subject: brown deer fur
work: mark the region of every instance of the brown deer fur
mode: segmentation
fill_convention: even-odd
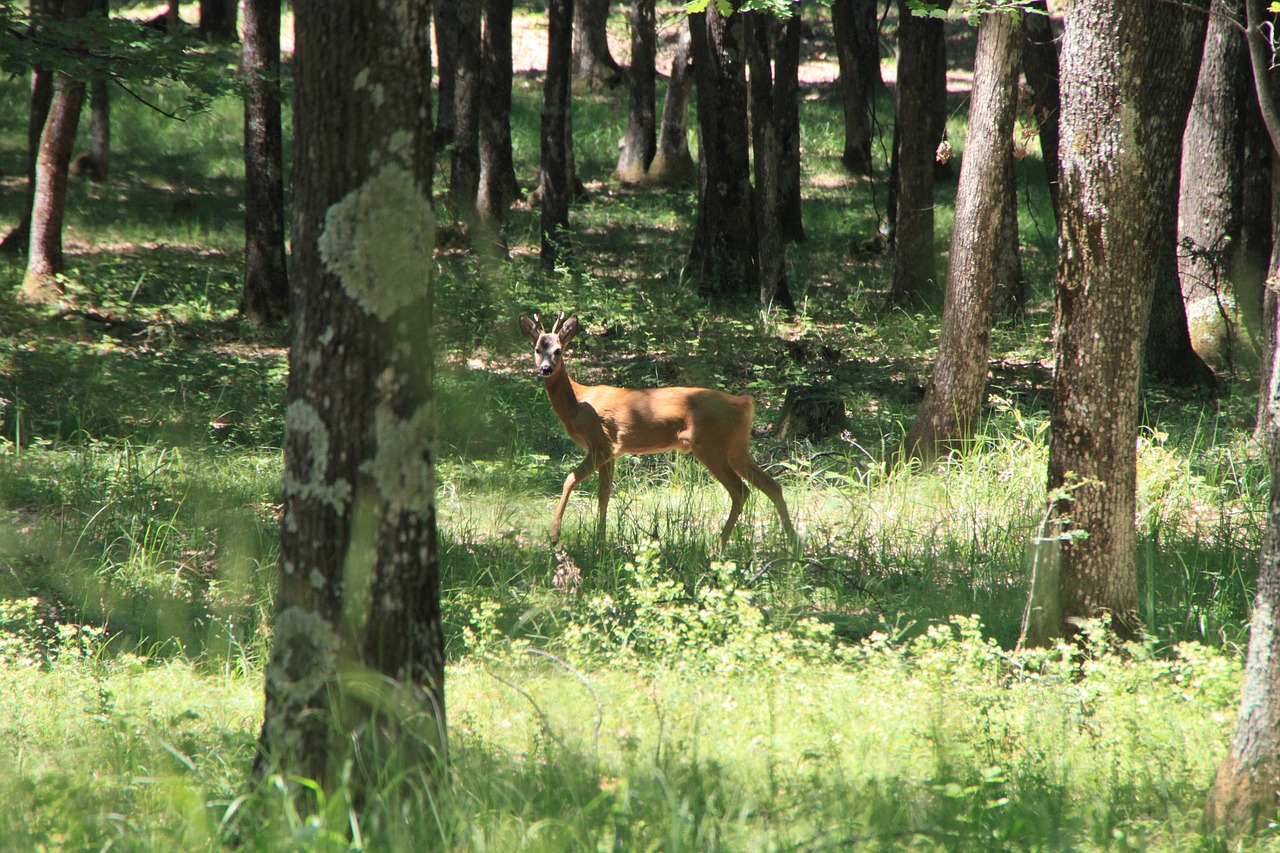
[[[649,454],[675,450],[693,454],[729,492],[731,509],[718,540],[723,549],[737,521],[750,484],[763,492],[775,505],[787,537],[794,542],[795,533],[780,485],[751,458],[749,446],[754,404],[750,395],[737,396],[711,389],[676,387],[636,390],[603,385],[587,386],[574,381],[565,370],[564,350],[580,329],[578,319],[561,314],[550,332],[523,314],[519,326],[533,347],[537,370],[543,377],[550,402],[572,440],[588,452],[583,462],[567,477],[552,523],[551,540],[558,541],[564,511],[573,488],[597,472],[599,476],[598,507],[598,536],[604,536],[608,503],[611,495],[615,460],[626,453]]]

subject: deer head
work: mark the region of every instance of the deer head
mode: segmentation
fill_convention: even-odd
[[[550,332],[544,329],[540,315],[535,314],[535,319],[531,320],[525,315],[520,315],[520,324],[523,335],[533,345],[536,368],[539,374],[545,377],[550,376],[563,364],[564,349],[579,331],[580,325],[576,316],[568,316],[561,311]]]

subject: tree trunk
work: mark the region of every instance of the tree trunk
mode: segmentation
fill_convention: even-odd
[[[872,108],[875,91],[882,85],[879,60],[879,45],[875,0],[831,0],[831,13],[839,67],[839,80],[845,127],[845,139],[841,161],[854,174],[869,176],[872,172],[873,113]]]
[[[1248,133],[1250,123],[1259,121],[1246,41],[1237,22],[1244,14],[1243,0],[1214,0],[1194,97],[1183,141],[1177,262],[1190,338],[1197,352],[1218,370],[1228,370],[1246,353],[1243,363],[1251,366],[1256,355],[1246,351],[1251,342],[1243,335],[1242,316],[1249,309],[1255,329],[1260,324],[1256,306],[1260,306],[1264,268],[1254,268],[1240,256],[1245,243],[1246,149],[1259,143]]]
[[[36,168],[41,136],[53,97],[54,73],[51,67],[38,63],[32,68],[32,80],[29,104],[27,134],[27,168],[25,196],[18,222],[0,243],[0,251],[15,253],[24,253],[29,249],[31,212],[34,200],[36,178]],[[45,21],[57,19],[62,13],[62,0],[38,0],[32,7],[31,34],[35,36]]]
[[[377,0],[295,0],[295,208],[290,367],[287,397],[280,570],[270,657],[265,672],[265,706],[258,774],[280,774],[296,798],[306,801],[310,789],[291,780],[314,780],[329,799],[342,794],[368,827],[429,820],[430,788],[444,763],[444,667],[434,495],[435,459],[431,364],[431,271],[434,227],[427,169],[433,161],[428,80],[430,51],[428,0],[402,4],[392,16]]]
[[[607,34],[610,0],[575,0],[573,27],[572,65],[574,82],[591,91],[600,91],[614,88],[622,82],[621,71],[611,54]]]
[[[757,240],[754,213],[754,196],[750,178],[749,133],[743,38],[743,14],[736,13],[724,19],[712,3],[705,12],[689,15],[697,90],[697,120],[700,155],[698,207],[688,268],[704,292],[713,296],[758,298],[759,291]]]
[[[479,137],[482,86],[481,51],[481,4],[475,0],[458,0],[454,6],[457,23],[455,53],[454,105],[450,173],[450,204],[456,220],[470,224],[475,220],[480,168]]]
[[[796,310],[787,282],[783,236],[779,221],[781,189],[780,184],[780,146],[774,106],[774,95],[771,71],[771,30],[777,25],[769,13],[760,11],[743,13],[750,81],[749,103],[755,178],[755,218],[759,270],[760,304],[767,307],[779,304],[792,314]]]
[[[574,0],[548,0],[548,57],[541,125],[541,256],[545,266],[553,269],[559,257],[563,231],[569,224],[568,212],[574,189],[570,151],[572,142],[569,132],[572,80],[572,29]]]
[[[790,242],[803,242],[806,238],[802,210],[801,142],[799,72],[803,24],[801,7],[798,2],[793,8],[791,16],[780,23],[775,56],[774,111],[779,145],[779,225],[783,240]]]
[[[1209,0],[1158,7],[1152,13],[1164,34],[1165,48],[1152,56],[1147,79],[1161,80],[1159,91],[1149,95],[1160,100],[1147,108],[1152,115],[1164,115],[1164,122],[1147,140],[1147,154],[1151,170],[1147,179],[1151,230],[1142,247],[1148,256],[1147,268],[1154,281],[1155,287],[1146,347],[1145,370],[1157,379],[1183,386],[1214,386],[1214,375],[1192,346],[1178,273],[1177,245],[1178,241],[1179,172],[1184,159],[1183,138],[1204,46]]]
[[[1270,500],[1260,559],[1259,577],[1253,611],[1237,725],[1228,753],[1216,773],[1204,813],[1208,831],[1251,832],[1267,826],[1274,820],[1280,776],[1280,377],[1273,369],[1268,373],[1260,394],[1259,432],[1268,453],[1270,473]],[[1280,334],[1280,312],[1276,311],[1275,290],[1268,288],[1266,315],[1271,324],[1266,337],[1273,347]],[[1271,277],[1280,277],[1280,241],[1276,242],[1270,265]]]
[[[637,184],[643,182],[656,151],[656,118],[655,114],[656,88],[656,16],[654,0],[633,0],[631,12],[631,62],[628,76],[629,106],[628,122],[620,146],[618,163],[612,177],[624,184]]]
[[[91,182],[102,182],[109,176],[110,164],[110,85],[107,76],[99,74],[90,81],[88,92],[90,115],[89,149],[74,160],[72,166],[73,174],[86,176]],[[92,12],[105,18],[110,16],[109,0],[93,0]]]
[[[1017,197],[1011,144],[1017,113],[1017,84],[1022,42],[1021,28],[1009,13],[984,13],[978,31],[968,133],[960,172],[950,256],[950,265],[937,358],[920,412],[891,463],[915,459],[929,464],[941,454],[963,450],[975,431],[985,396],[994,299],[1001,280],[1002,253],[997,236],[1010,232],[1006,220],[1013,216],[1016,254],[1016,210],[1006,201]]]
[[[1254,436],[1263,443],[1276,430],[1280,428],[1274,421],[1274,412],[1269,394],[1265,393],[1276,381],[1276,356],[1278,340],[1275,332],[1280,326],[1280,299],[1275,286],[1268,286],[1264,295],[1263,315],[1265,333],[1262,338],[1260,369],[1261,381]],[[1280,158],[1274,158],[1269,173],[1271,184],[1271,213],[1270,220],[1273,236],[1268,279],[1280,283]]]
[[[1059,124],[1060,104],[1058,48],[1052,20],[1049,15],[1046,0],[1035,0],[1026,19],[1024,27],[1023,72],[1030,91],[1030,107],[1036,122],[1043,163],[1056,222],[1060,220],[1059,207]]]
[[[930,79],[935,70],[936,44],[942,37],[942,21],[912,13],[905,0],[899,0],[899,14],[897,83],[895,87],[895,111],[893,185],[894,271],[889,301],[899,306],[919,308],[937,302],[942,290],[937,283],[934,229],[934,202],[935,152],[941,139],[936,135],[935,118],[938,111],[933,102],[937,92]]]
[[[1116,0],[1106,3],[1077,2],[1067,15],[1062,45],[1061,184],[1062,221],[1060,229],[1054,336],[1055,367],[1048,474],[1049,518],[1037,562],[1059,567],[1052,590],[1044,588],[1054,573],[1035,575],[1021,642],[1037,646],[1064,634],[1076,636],[1082,621],[1110,616],[1112,630],[1126,639],[1138,632],[1135,511],[1137,411],[1142,355],[1152,296],[1151,275],[1143,245],[1153,233],[1148,181],[1151,170],[1145,142],[1161,128],[1160,104],[1153,116],[1141,95],[1153,51],[1166,49],[1147,0]]]
[[[458,29],[459,25],[455,7],[458,2],[473,2],[473,0],[433,0],[432,6],[434,19],[435,57],[437,65],[438,86],[435,129],[436,145],[441,151],[453,141],[455,98],[455,82],[458,64],[456,46],[459,38]]]
[[[508,208],[520,193],[514,169],[510,123],[513,70],[512,26],[513,0],[484,0],[484,25],[481,54],[481,77],[483,109],[480,116],[479,137],[480,169],[477,199],[477,211],[480,219],[495,229],[506,223]]]
[[[681,26],[672,62],[672,69],[665,97],[654,158],[648,168],[647,181],[667,185],[682,185],[693,181],[697,173],[687,142],[688,107],[693,83],[690,62],[691,41],[690,28],[686,20]]]
[[[56,277],[64,270],[62,235],[71,157],[86,92],[86,84],[59,72],[55,74],[52,101],[41,134],[36,163],[27,265],[21,296],[31,302],[52,302],[61,297],[63,290]],[[62,11],[64,20],[83,18],[92,9],[92,0],[66,0]]]
[[[233,42],[237,37],[237,25],[238,5],[236,0],[199,0],[199,32],[206,40],[225,43]]]
[[[245,0],[244,29],[241,63],[246,85],[244,100],[245,224],[246,247],[244,288],[240,305],[240,314],[251,323],[270,323],[285,319],[288,313],[289,288],[285,250],[283,150],[280,92],[280,70],[281,0]]]

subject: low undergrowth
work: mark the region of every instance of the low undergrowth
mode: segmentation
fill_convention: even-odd
[[[562,638],[544,646],[500,629],[497,609],[484,601],[453,602],[465,646],[449,670],[451,769],[434,791],[389,781],[357,819],[339,791],[307,813],[286,808],[273,779],[247,787],[261,707],[261,673],[252,663],[232,668],[111,653],[92,632],[52,640],[35,612],[11,608],[0,614],[1,813],[13,849],[204,849],[235,843],[243,849],[404,849],[403,844],[475,850],[884,850],[915,846],[953,850],[1215,850],[1215,840],[1198,836],[1198,812],[1232,726],[1240,676],[1239,656],[1199,644],[1114,646],[1101,626],[1089,627],[1087,648],[1009,651],[990,639],[975,616],[931,622],[911,638],[877,631],[858,643],[840,642],[813,617],[775,619],[731,582],[738,567],[722,563],[715,578],[689,591],[660,576],[656,549],[646,545],[623,569],[633,583],[627,596],[587,595],[566,608]]]

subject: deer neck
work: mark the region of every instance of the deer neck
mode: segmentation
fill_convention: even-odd
[[[584,388],[570,378],[562,363],[553,373],[543,379],[548,396],[554,410],[567,428],[571,428],[574,416],[578,408],[580,391]]]

